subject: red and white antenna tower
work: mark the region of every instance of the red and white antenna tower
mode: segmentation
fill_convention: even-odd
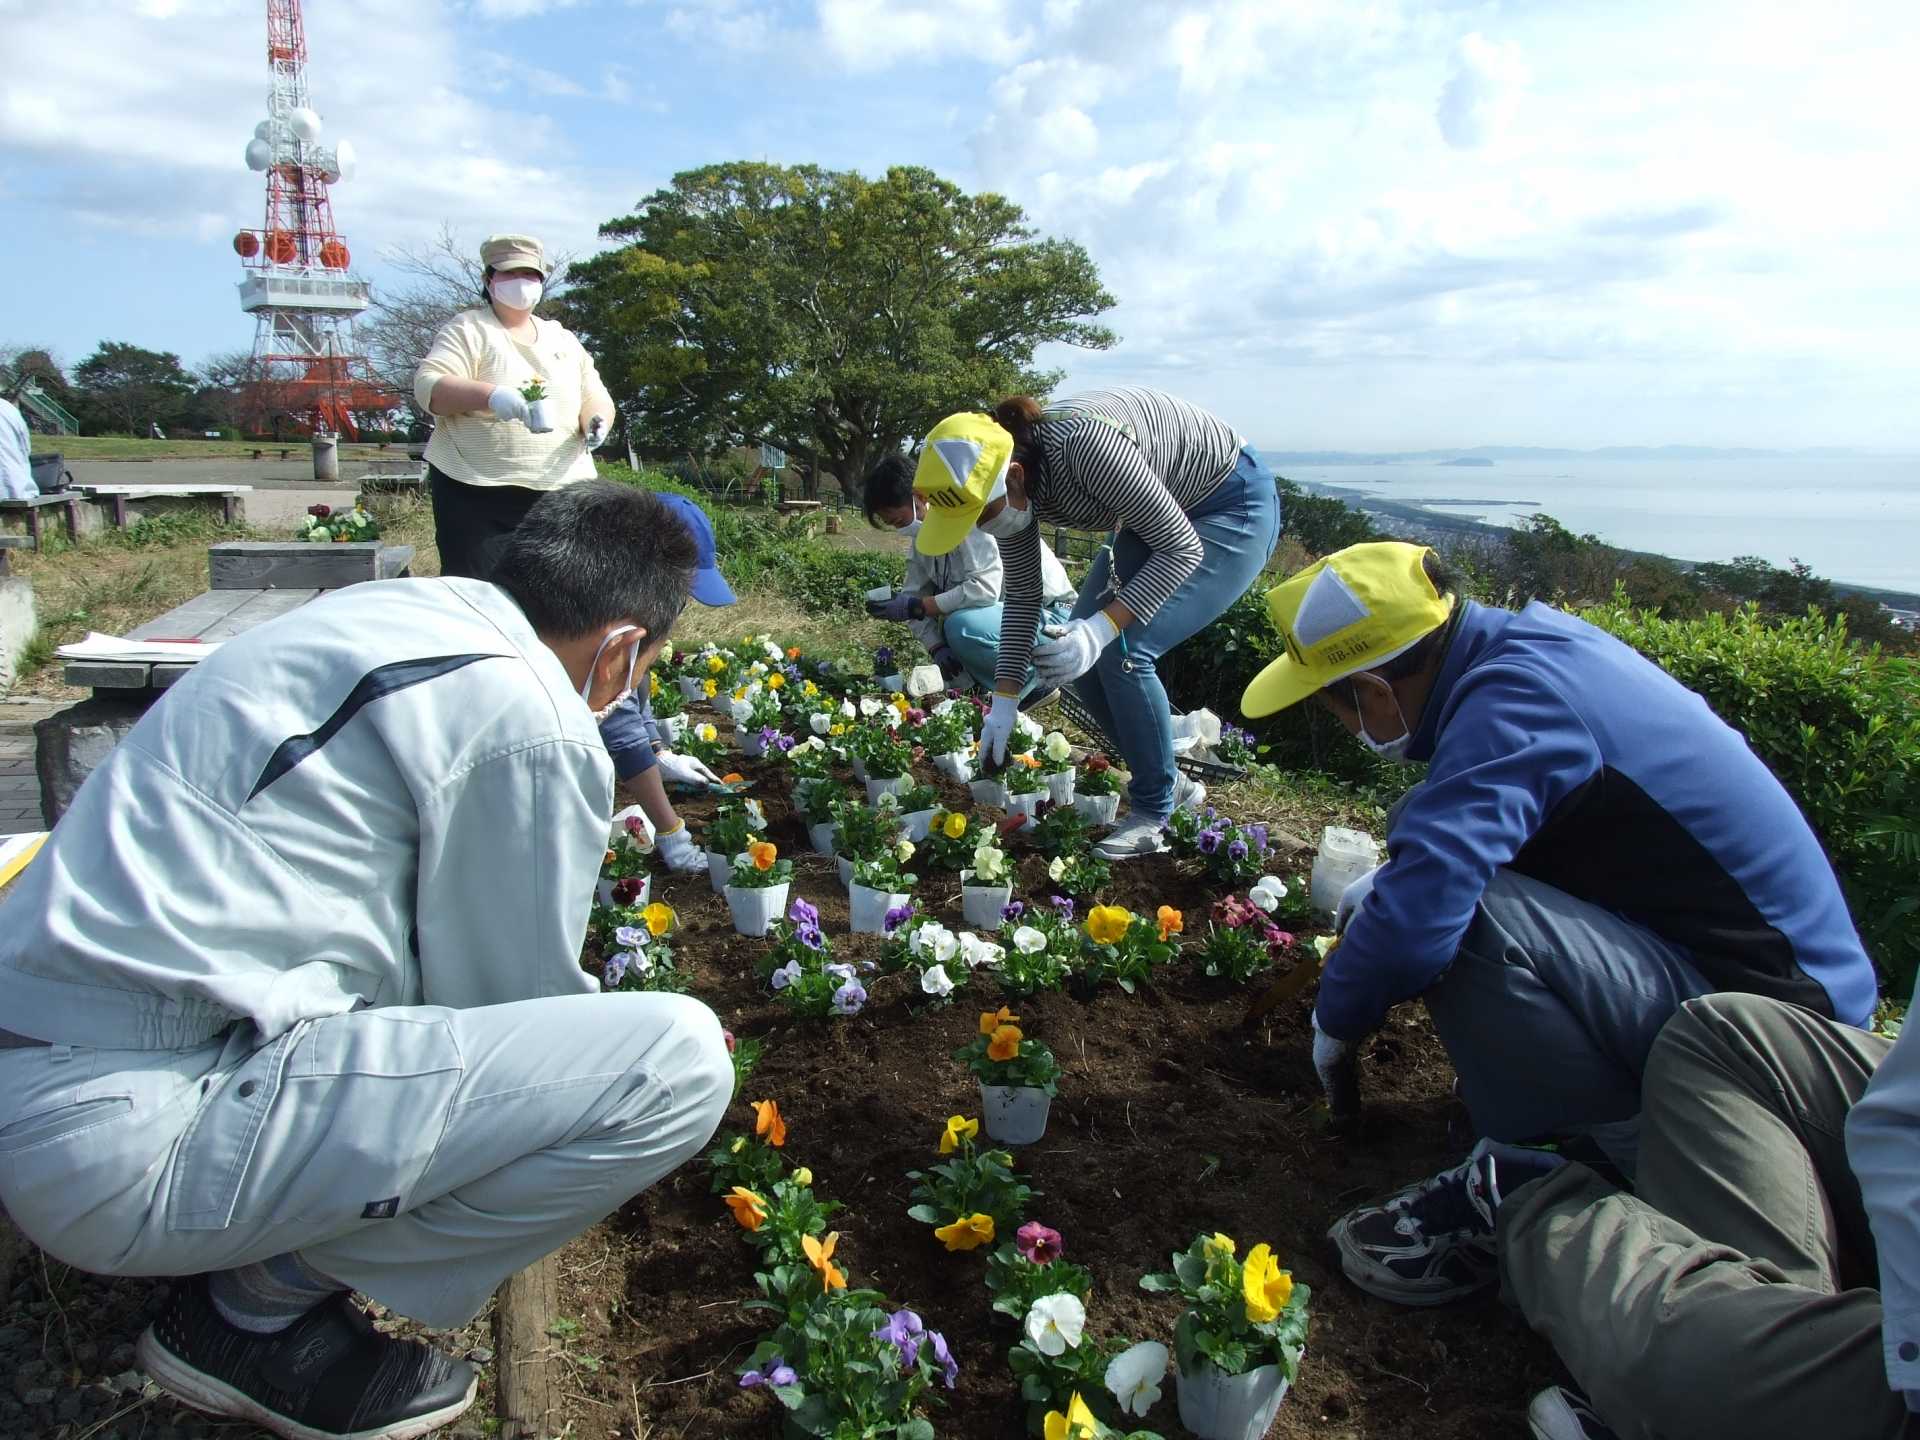
[[[271,75],[268,116],[256,128],[244,154],[248,167],[267,176],[263,226],[239,231],[232,242],[246,269],[239,287],[242,310],[255,316],[254,381],[275,410],[292,413],[313,429],[357,436],[357,416],[385,412],[393,399],[375,380],[354,339],[353,319],[370,305],[370,286],[347,275],[351,255],[334,225],[327,187],[352,175],[355,154],[349,141],[321,144],[322,121],[310,104],[306,71],[307,54],[300,0],[267,0],[267,52]]]

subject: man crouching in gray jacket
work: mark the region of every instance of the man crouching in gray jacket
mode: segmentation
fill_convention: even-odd
[[[594,721],[645,676],[686,599],[697,553],[684,527],[648,492],[585,481],[542,498],[516,533],[493,580],[424,579],[355,584],[223,644],[152,708],[89,779],[0,914],[0,1198],[27,1236],[62,1261],[105,1275],[188,1276],[138,1347],[141,1364],[164,1388],[199,1409],[256,1423],[282,1436],[408,1440],[450,1421],[473,1402],[475,1372],[425,1346],[379,1334],[349,1297],[355,1289],[436,1329],[465,1324],[506,1276],[547,1254],[683,1164],[710,1138],[731,1095],[731,1066],[715,1016],[695,1000],[666,994],[602,994],[577,963],[612,809],[613,771]]]

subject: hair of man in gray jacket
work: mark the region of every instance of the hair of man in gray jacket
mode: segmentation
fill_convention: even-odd
[[[694,540],[678,517],[650,491],[602,480],[576,482],[550,492],[533,505],[511,535],[491,579],[519,604],[538,634],[549,640],[574,640],[624,623],[642,628],[649,648],[664,640],[687,601],[698,554]]]

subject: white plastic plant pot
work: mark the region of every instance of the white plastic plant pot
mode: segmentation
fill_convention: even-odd
[[[1204,1361],[1195,1373],[1177,1369],[1176,1385],[1181,1423],[1200,1440],[1260,1440],[1271,1426],[1289,1386],[1278,1365],[1267,1365],[1230,1377]]]
[[[1048,798],[1044,791],[1027,794],[1017,794],[1009,795],[1005,807],[1009,815],[1018,814],[1024,817],[1023,829],[1029,828],[1034,824],[1039,806]]]
[[[717,851],[707,851],[707,861],[711,886],[714,893],[723,893],[728,887],[733,863],[732,859]]]
[[[899,693],[904,691],[905,678],[900,672],[894,672],[888,675],[876,677],[877,682],[882,688],[890,693]]]
[[[742,728],[735,732],[743,754],[749,759],[761,759],[765,752],[765,743],[759,730]]]
[[[864,760],[856,755],[851,758],[850,764],[855,779],[862,782],[867,780],[868,776]]]
[[[1060,806],[1071,805],[1075,797],[1076,773],[1071,770],[1046,774],[1048,797],[1053,805]]]
[[[983,1121],[987,1135],[1005,1145],[1023,1145],[1035,1143],[1043,1137],[1047,1125],[1052,1097],[1039,1087],[990,1085],[982,1081],[980,1087]]]
[[[1004,784],[996,780],[986,779],[977,779],[968,783],[975,804],[1004,810],[1008,808],[1009,795]]]
[[[858,883],[852,883],[849,888],[851,932],[857,934],[884,934],[884,919],[889,910],[906,905],[910,898],[910,894],[884,891]]]
[[[616,881],[608,878],[601,878],[596,885],[595,897],[596,903],[602,906],[610,906],[614,903],[612,896]],[[640,877],[640,890],[634,903],[635,907],[643,907],[650,901],[651,875]]]
[[[706,698],[703,679],[691,676],[680,676],[677,681],[679,687],[684,698],[693,701],[697,701]]]
[[[735,930],[740,935],[763,938],[771,926],[786,911],[790,881],[766,887],[741,887],[729,885],[724,889]]]
[[[528,413],[527,428],[534,433],[550,433],[554,428],[551,416],[551,400],[547,398],[528,401]]]
[[[655,723],[663,741],[670,745],[677,743],[682,737],[686,729],[687,721],[683,713],[664,717],[655,716]]]
[[[816,853],[822,855],[832,855],[834,851],[836,825],[831,820],[820,824],[809,825],[808,830],[810,844]]]
[[[936,812],[932,807],[910,813],[902,817],[904,838],[917,845],[925,840],[930,830],[932,818]]]
[[[973,759],[971,753],[966,751],[956,751],[934,756],[932,762],[937,773],[957,783],[965,783],[971,780],[973,772]]]
[[[1310,903],[1314,912],[1330,920],[1336,912],[1341,897],[1351,883],[1376,867],[1379,862],[1379,845],[1365,832],[1344,827],[1328,826],[1325,830],[1312,868],[1310,887]]]
[[[869,805],[877,806],[882,795],[899,795],[911,787],[911,777],[906,775],[885,778],[873,777],[866,778],[865,783]]]
[[[1115,822],[1120,796],[1116,793],[1105,795],[1076,795],[1073,801],[1074,809],[1091,824],[1111,824]]]
[[[945,677],[937,665],[923,664],[914,666],[906,675],[904,689],[909,698],[918,701],[941,692],[947,688]]]
[[[972,883],[972,872],[964,869],[961,873],[962,885],[963,913],[965,923],[975,928],[991,932],[997,930],[1002,922],[1001,912],[1012,899],[1012,883],[996,885],[976,885]]]
[[[892,596],[892,590],[890,586],[883,585],[867,590],[865,597],[868,602],[879,604],[885,604]]]
[[[850,890],[852,886],[853,862],[848,856],[836,856],[837,873],[842,887]]]

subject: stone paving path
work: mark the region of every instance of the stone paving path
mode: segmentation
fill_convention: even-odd
[[[36,832],[44,828],[41,818],[39,788],[34,768],[34,723],[71,702],[7,702],[0,702],[0,835]]]

